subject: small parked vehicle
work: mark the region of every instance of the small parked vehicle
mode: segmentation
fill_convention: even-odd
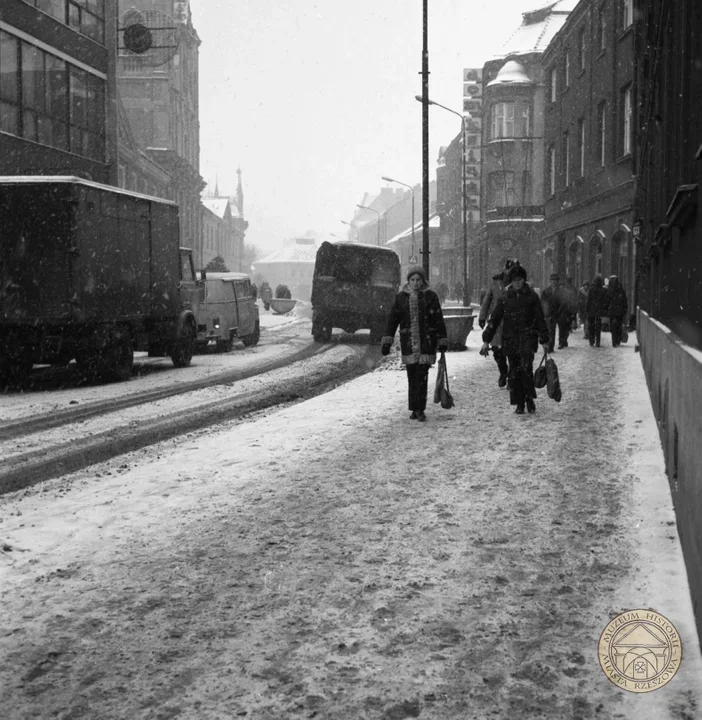
[[[226,352],[231,350],[235,337],[248,346],[256,345],[260,338],[259,312],[250,279],[245,273],[212,273],[205,274],[205,296],[200,305],[197,320],[197,344],[200,349],[209,348]]]

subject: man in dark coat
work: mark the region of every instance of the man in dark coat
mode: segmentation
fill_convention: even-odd
[[[586,308],[588,320],[589,340],[589,345],[600,347],[600,343],[602,323],[602,318],[608,310],[608,292],[604,285],[602,275],[596,275],[593,279],[592,285],[589,290],[586,304]]]
[[[503,296],[499,299],[482,335],[483,343],[480,353],[484,355],[489,354],[489,345],[499,325],[503,322],[502,335],[502,346],[509,363],[510,404],[516,405],[516,414],[524,414],[525,405],[529,413],[535,412],[535,404],[536,392],[533,381],[533,366],[534,354],[538,347],[538,342],[542,344],[545,352],[548,348],[549,332],[543,312],[541,300],[526,282],[527,272],[521,265],[517,264],[507,273],[508,287]]]
[[[559,274],[554,272],[550,275],[549,279],[550,285],[542,291],[541,296],[542,307],[543,311],[549,331],[548,351],[553,352],[555,347],[556,331],[563,308],[562,298],[559,288]],[[563,347],[563,339],[562,330],[560,330],[559,343],[559,347]]]
[[[621,345],[622,333],[622,326],[625,320],[627,314],[628,304],[626,293],[620,282],[617,275],[611,275],[609,280],[608,299],[608,314],[609,318],[612,343],[613,348]]]
[[[414,265],[409,267],[407,275],[407,285],[397,294],[388,319],[385,335],[381,341],[381,351],[384,356],[389,353],[398,325],[400,330],[400,341],[402,361],[406,368],[408,381],[408,405],[411,412],[410,419],[426,420],[425,414],[427,395],[428,370],[436,360],[437,347],[442,352],[448,348],[447,333],[439,299],[436,293],[429,288],[426,275],[422,266]]]

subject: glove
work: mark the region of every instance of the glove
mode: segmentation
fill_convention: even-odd
[[[479,319],[479,327],[483,330],[486,324],[486,320],[484,319]]]
[[[484,342],[479,353],[481,355],[486,357],[489,356],[489,344]]]
[[[391,345],[387,344],[383,344],[381,347],[381,355],[386,356],[390,353]]]

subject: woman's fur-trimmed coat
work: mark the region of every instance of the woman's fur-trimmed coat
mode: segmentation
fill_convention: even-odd
[[[397,294],[390,312],[382,345],[388,346],[392,344],[399,325],[402,362],[406,364],[433,364],[436,360],[437,347],[444,351],[448,346],[447,333],[438,296],[433,290],[426,288],[418,291],[412,299],[413,292],[406,286]]]

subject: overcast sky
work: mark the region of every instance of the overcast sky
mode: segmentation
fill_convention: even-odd
[[[217,176],[221,194],[235,193],[238,165],[242,170],[246,218],[250,224],[246,239],[265,253],[279,248],[285,238],[303,235],[308,231],[345,236],[347,228],[340,220],[349,220],[365,192],[376,193],[384,185],[383,174],[413,185],[422,181],[421,106],[413,97],[421,92],[422,0],[298,0],[289,3],[278,0],[191,0],[194,24],[201,39],[200,70],[201,175],[212,184]],[[460,112],[462,107],[462,68],[479,67],[492,58],[521,22],[521,13],[547,3],[536,0],[429,0],[429,40],[430,98]],[[460,119],[438,108],[430,108],[430,179],[434,179],[438,150],[460,131]]]

